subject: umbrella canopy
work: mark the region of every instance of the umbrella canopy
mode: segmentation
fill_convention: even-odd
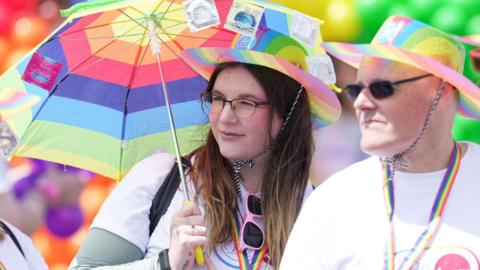
[[[170,0],[129,0],[119,1],[105,0],[78,4],[65,12],[69,17],[65,22],[23,60],[0,77],[0,85],[17,89],[40,96],[42,102],[10,122],[21,143],[14,154],[42,159],[86,169],[119,180],[138,161],[160,149],[171,153],[174,149],[164,95],[161,89],[167,88],[180,143],[181,152],[186,153],[202,143],[206,129],[207,117],[200,103],[200,94],[206,86],[206,81],[190,68],[178,55],[187,48],[212,47],[229,47],[242,30],[225,24],[232,5],[232,0],[200,0],[196,1]],[[254,26],[271,29],[288,35],[292,27],[292,10],[265,2],[246,1],[262,9],[261,20]],[[300,40],[309,53],[319,52],[318,39],[313,43],[309,40]]]

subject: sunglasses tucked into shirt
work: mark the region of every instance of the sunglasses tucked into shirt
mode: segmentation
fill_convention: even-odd
[[[394,93],[394,86],[401,84],[418,80],[432,75],[431,73],[405,79],[396,81],[380,80],[374,81],[367,86],[362,83],[352,84],[346,85],[345,88],[346,93],[351,100],[355,101],[358,96],[363,89],[368,88],[374,98],[379,99],[383,99],[392,96]]]

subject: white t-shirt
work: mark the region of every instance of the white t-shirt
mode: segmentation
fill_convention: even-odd
[[[101,228],[116,234],[134,244],[144,251],[147,257],[152,257],[170,246],[170,225],[173,215],[182,207],[184,199],[180,186],[173,198],[170,206],[159,222],[151,237],[149,237],[149,212],[152,200],[174,163],[174,156],[164,153],[158,153],[143,160],[133,167],[127,175],[108,197],[94,220],[91,227]],[[217,269],[239,269],[238,260],[232,240],[225,243],[217,246],[212,251],[210,258]],[[246,198],[247,194],[245,188],[241,186],[242,197]],[[260,269],[271,269],[270,265],[263,263]],[[311,193],[312,187],[308,185],[305,197]],[[200,197],[199,208],[204,212],[203,203]],[[248,251],[249,260],[254,255],[254,251]],[[246,210],[240,207],[240,211],[243,215]],[[201,269],[205,268],[195,265],[194,269]],[[194,189],[190,184],[189,191]],[[238,205],[243,206],[243,202]],[[195,194],[191,191],[190,194]]]
[[[383,269],[384,257],[387,240],[389,225],[384,203],[382,169],[378,157],[373,157],[355,164],[331,177],[314,191],[305,204],[291,234],[280,266],[281,270],[292,269]],[[424,253],[415,269],[449,270],[454,269],[479,269],[480,255],[480,146],[468,142],[468,149],[461,161],[460,167],[445,207],[440,228],[430,247]],[[446,169],[437,172],[416,174],[396,172],[394,179],[395,206],[393,224],[395,236],[395,263],[397,268],[428,223],[432,205]]]
[[[34,246],[30,238],[24,234],[12,225],[2,220],[10,229],[13,233],[17,239],[25,255],[25,258],[12,240],[6,232],[4,240],[0,241],[0,269],[5,270],[43,270],[48,268],[44,260],[38,251]]]
[[[8,169],[7,165],[4,160],[0,158],[0,194],[8,192],[11,188],[11,186],[6,177],[7,167]]]

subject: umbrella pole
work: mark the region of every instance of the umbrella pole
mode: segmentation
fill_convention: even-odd
[[[157,30],[156,24],[152,17],[148,21],[148,26],[151,42],[151,47],[152,53],[156,58],[157,63],[162,85],[163,92],[168,114],[170,124],[170,128],[172,133],[176,155],[176,160],[177,164],[180,174],[183,192],[185,200],[190,202],[190,196],[188,190],[183,168],[179,146],[172,112],[170,104],[170,100],[166,84],[163,70],[160,57],[161,53],[161,48],[160,41],[156,34]]]
[[[184,205],[192,204],[189,193],[184,173],[180,151],[172,112],[170,104],[170,100],[166,84],[163,70],[160,57],[161,52],[161,48],[159,40],[156,35],[154,19],[150,19],[148,22],[149,30],[152,43],[151,46],[152,52],[155,56],[157,61],[158,69],[160,74],[165,101],[167,108],[169,120],[175,148],[177,165],[178,167],[181,179],[183,193],[185,198]],[[205,264],[205,260],[201,246],[196,246],[194,250],[195,258],[196,263],[201,266]]]
[[[156,54],[157,63],[161,79],[163,91],[164,96],[168,114],[170,125],[171,130],[175,148],[177,165],[179,170],[181,179],[183,192],[185,200],[190,201],[190,196],[188,191],[182,163],[180,150],[175,127],[173,116],[171,108],[170,101],[164,75],[163,69],[161,63],[159,54]]]

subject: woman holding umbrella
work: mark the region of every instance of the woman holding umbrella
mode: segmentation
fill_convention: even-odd
[[[208,105],[210,128],[205,143],[186,157],[191,164],[186,172],[188,189],[195,204],[183,205],[182,186],[175,193],[165,213],[149,237],[149,212],[154,196],[174,164],[174,157],[165,153],[159,153],[147,158],[136,165],[109,196],[95,219],[86,240],[71,265],[69,269],[86,269],[100,267],[104,269],[197,269],[203,268],[193,262],[195,246],[204,247],[208,269],[270,269],[278,267],[287,239],[304,200],[312,190],[312,186],[308,183],[310,163],[313,151],[312,128],[325,126],[336,120],[340,113],[340,105],[334,94],[321,80],[304,70],[306,51],[298,42],[286,36],[267,32],[257,38],[256,46],[248,50],[217,48],[188,49],[182,56],[198,72],[210,80],[201,100]]]

